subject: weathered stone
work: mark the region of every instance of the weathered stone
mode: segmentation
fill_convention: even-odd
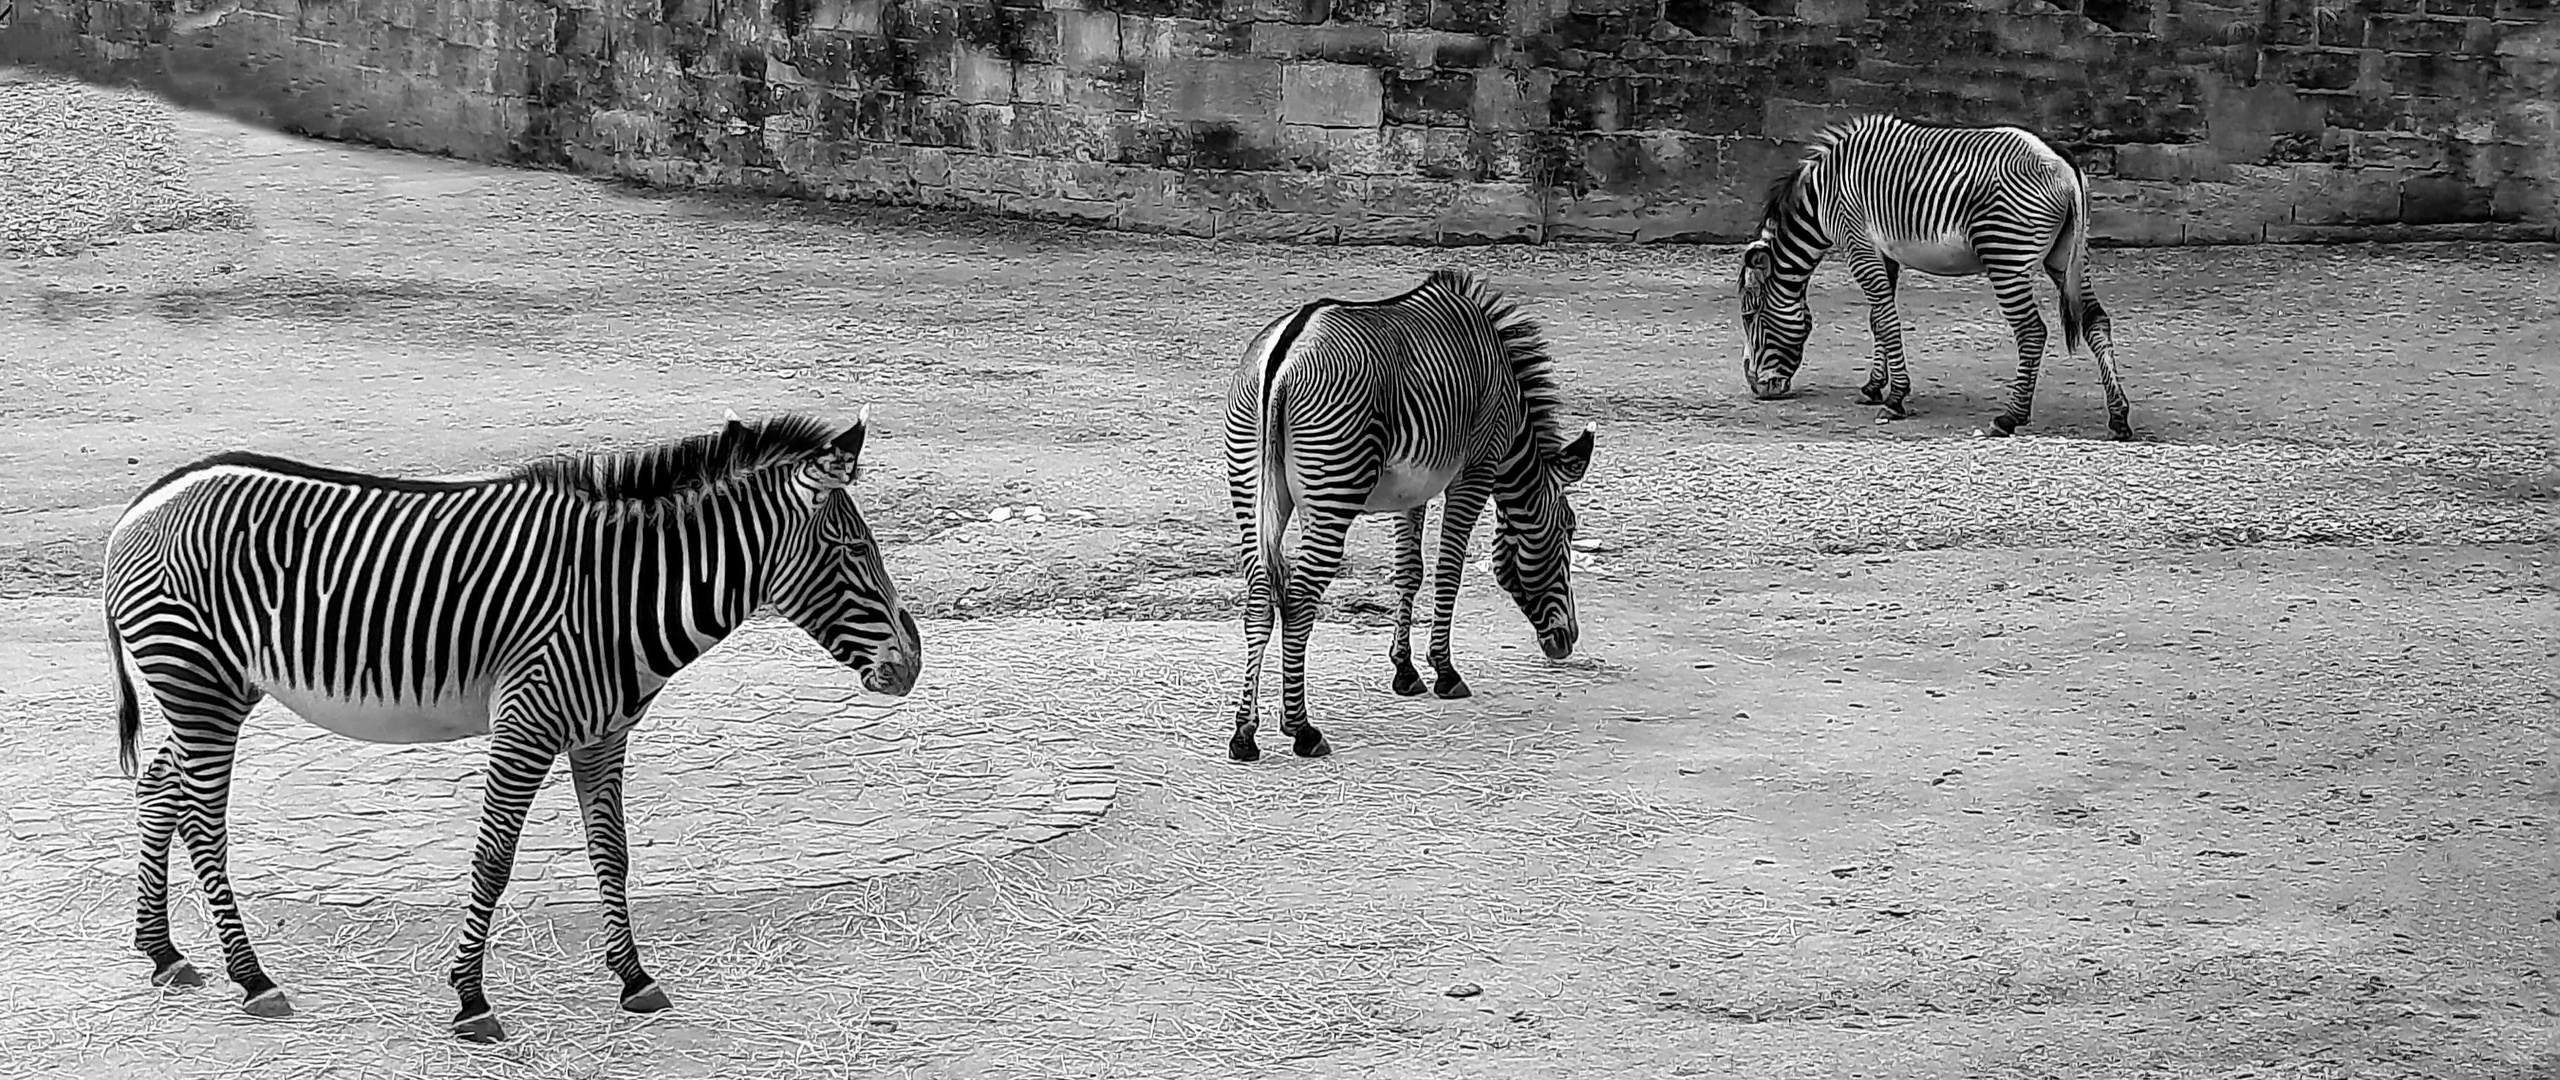
[[[655,182],[1112,220],[1204,234],[1441,241],[1444,217],[1474,182],[1558,188],[1537,210],[1485,211],[1447,235],[1493,236],[1485,221],[1538,218],[1538,236],[1642,238],[1723,236],[1821,126],[1870,109],[1939,120],[2018,122],[2041,131],[2111,187],[2093,223],[2101,237],[2177,243],[2316,235],[2404,220],[2442,233],[2511,218],[2527,230],[2560,215],[2560,107],[2550,104],[2560,53],[2540,0],[2362,0],[2350,10],[2295,0],[2167,6],[2152,0],[2087,8],[1859,0],[1168,0],[1004,2],[841,0],[730,10],[703,0],[672,0],[633,19],[578,5],[505,9],[484,1],[306,6],[284,18],[248,11],[207,32],[172,36],[148,0],[17,0],[4,48],[109,81],[129,79],[199,97],[243,72],[280,81],[275,121],[316,135],[628,175]],[[1406,180],[1354,220],[1260,204],[1276,189],[1256,176]],[[2275,185],[2291,200],[2279,221],[2262,165],[2317,167]],[[1152,192],[1164,165],[1188,170],[1169,192]],[[741,692],[762,711],[783,703]]]
[[[2186,182],[2201,181],[2224,182],[2231,177],[2230,166],[2207,144],[2129,144],[2115,147],[2115,174],[2128,179]]]
[[[1379,27],[1333,23],[1313,26],[1278,22],[1259,22],[1252,25],[1248,45],[1254,54],[1283,59],[1315,59],[1347,64],[1382,66],[1392,62],[1388,46],[1388,32]]]
[[[1373,68],[1322,62],[1295,62],[1283,69],[1281,80],[1281,118],[1288,123],[1357,128],[1378,126],[1383,116],[1383,93],[1379,73]]]
[[[1056,14],[1060,46],[1060,61],[1069,72],[1088,73],[1121,62],[1121,18],[1113,12],[1064,11]]]
[[[1270,118],[1280,108],[1282,97],[1281,67],[1275,62],[1258,59],[1228,59],[1167,61],[1147,69],[1143,100],[1148,111],[1180,119],[1221,120],[1261,120]]]

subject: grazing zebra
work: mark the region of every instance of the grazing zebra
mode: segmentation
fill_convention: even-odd
[[[2089,212],[2085,180],[2075,164],[2031,133],[2014,127],[1970,127],[1916,124],[1887,116],[1868,116],[1834,126],[1815,139],[1806,158],[1771,188],[1758,235],[1745,248],[1738,282],[1747,344],[1743,373],[1754,397],[1772,399],[1787,395],[1810,329],[1806,284],[1818,262],[1838,247],[1868,299],[1875,352],[1859,403],[1883,405],[1882,418],[1902,418],[1909,386],[1895,301],[1899,272],[1905,265],[1937,276],[1987,275],[2016,337],[2020,361],[2006,408],[1991,420],[1992,431],[2005,436],[2027,422],[2047,332],[2033,289],[2038,266],[2058,285],[2067,351],[2086,347],[2096,361],[2115,438],[2131,438],[2127,403],[2113,362],[2110,319],[2087,280]]]
[[[1463,698],[1470,692],[1451,662],[1451,620],[1469,537],[1489,498],[1496,506],[1493,572],[1533,627],[1547,657],[1568,657],[1579,635],[1569,569],[1575,518],[1564,488],[1582,478],[1591,462],[1595,426],[1568,441],[1559,423],[1560,393],[1537,324],[1467,273],[1442,269],[1402,296],[1367,302],[1317,300],[1265,326],[1252,340],[1230,383],[1225,448],[1233,511],[1243,539],[1248,660],[1228,755],[1239,762],[1259,759],[1257,693],[1276,603],[1282,650],[1283,731],[1300,757],[1323,756],[1331,746],[1306,716],[1304,654],[1323,592],[1340,569],[1348,529],[1363,512],[1396,513],[1398,610],[1391,654],[1398,694],[1419,695],[1423,684],[1411,661],[1412,609],[1423,577],[1422,532],[1427,502],[1443,498],[1430,657],[1440,698]],[[1294,512],[1303,521],[1296,559],[1283,555],[1283,533]]]
[[[449,977],[460,1001],[452,1031],[475,1042],[505,1038],[482,988],[490,919],[506,885],[529,806],[558,755],[566,753],[604,906],[606,965],[623,982],[622,1007],[638,1013],[666,1009],[670,1001],[642,966],[628,913],[623,778],[626,739],[668,680],[766,604],[799,626],[877,693],[906,695],[921,671],[920,640],[852,496],[868,413],[847,428],[793,415],[628,452],[552,457],[485,480],[402,479],[338,471],[255,453],[225,453],[179,468],[143,490],[110,535],[103,592],[117,695],[121,759],[130,776],[140,722],[135,677],[158,698],[169,735],[139,783],[142,850],[135,944],[151,961],[155,985],[203,985],[170,938],[167,856],[173,833],[184,836],[249,1014],[286,1016],[291,1005],[256,959],[227,873],[226,809],[237,736],[254,703],[270,695],[305,720],[343,736],[376,743],[433,743],[488,733],[491,743],[465,930]]]

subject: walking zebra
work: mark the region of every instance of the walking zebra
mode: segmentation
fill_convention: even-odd
[[[529,806],[558,755],[566,754],[603,903],[606,959],[630,1012],[661,1011],[670,1001],[642,966],[628,914],[623,779],[626,739],[668,680],[766,604],[799,626],[877,693],[906,695],[921,671],[919,634],[846,487],[856,479],[868,411],[848,429],[793,415],[628,452],[554,457],[484,480],[416,480],[344,472],[254,453],[224,453],[177,469],[142,491],[108,539],[104,592],[123,767],[133,773],[140,722],[135,677],[158,698],[169,735],[139,783],[142,851],[135,945],[151,960],[155,985],[202,986],[203,979],[171,943],[166,859],[173,832],[184,837],[219,930],[229,973],[253,1016],[286,1016],[291,1006],[254,955],[227,871],[226,809],[236,741],[252,705],[269,694],[306,721],[350,738],[379,743],[442,742],[485,733],[492,736],[467,918],[450,979],[460,1001],[453,1032],[481,1043],[505,1038],[483,991],[483,964],[492,915],[506,885]]]
[[[1451,662],[1451,619],[1469,538],[1489,498],[1497,507],[1492,571],[1534,628],[1547,657],[1569,657],[1579,635],[1568,564],[1575,518],[1564,489],[1587,472],[1597,431],[1589,426],[1568,443],[1559,423],[1560,393],[1537,324],[1467,273],[1442,269],[1404,295],[1372,302],[1317,300],[1265,326],[1252,340],[1230,383],[1225,449],[1232,505],[1243,540],[1248,660],[1228,755],[1239,762],[1259,759],[1257,693],[1276,603],[1282,653],[1283,730],[1299,757],[1323,756],[1331,746],[1306,716],[1304,654],[1322,594],[1340,569],[1348,529],[1361,513],[1396,513],[1398,606],[1391,656],[1397,694],[1417,695],[1423,686],[1411,660],[1412,607],[1423,577],[1422,532],[1427,502],[1443,499],[1430,657],[1440,698],[1464,698],[1470,692]],[[1283,533],[1294,512],[1304,515],[1295,562],[1283,553]]]
[[[1839,247],[1868,300],[1875,353],[1858,402],[1881,405],[1883,418],[1902,418],[1909,386],[1895,301],[1899,272],[1905,265],[1938,276],[1987,275],[2016,337],[2020,362],[2005,409],[1991,420],[1992,432],[2006,436],[2027,422],[2048,331],[2035,298],[2033,273],[2039,266],[2057,283],[2067,351],[2086,347],[2096,361],[2115,438],[2133,436],[2112,353],[2110,319],[2087,281],[2089,211],[2085,179],[2075,164],[2034,135],[2018,128],[1927,125],[1868,115],[1833,127],[1815,139],[1806,159],[1772,186],[1757,237],[1745,247],[1739,285],[1747,347],[1743,372],[1751,392],[1760,399],[1784,397],[1799,366],[1811,323],[1805,294],[1809,277],[1826,252]]]

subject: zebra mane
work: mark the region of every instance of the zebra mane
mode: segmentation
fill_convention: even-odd
[[[841,431],[840,425],[808,415],[786,414],[768,420],[727,424],[717,433],[690,435],[643,448],[557,455],[518,466],[509,477],[551,487],[597,503],[635,502],[657,506],[677,502],[779,465],[800,463],[829,448]]]
[[[1951,125],[1913,124],[1893,115],[1881,113],[1867,113],[1827,125],[1815,134],[1809,143],[1804,161],[1809,163],[1827,156],[1843,139],[1884,127],[1897,125],[1946,127]]]
[[[1493,291],[1489,285],[1464,270],[1444,269],[1432,272],[1423,288],[1443,290],[1477,307],[1491,320],[1510,367],[1528,420],[1542,456],[1560,452],[1568,441],[1562,427],[1562,394],[1553,369],[1553,361],[1538,321],[1520,310],[1518,303]]]

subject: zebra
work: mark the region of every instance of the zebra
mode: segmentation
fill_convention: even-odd
[[[1418,696],[1423,685],[1410,657],[1413,607],[1423,576],[1422,532],[1427,502],[1442,499],[1430,656],[1436,696],[1450,700],[1471,694],[1451,659],[1451,620],[1469,538],[1489,499],[1497,508],[1492,566],[1496,579],[1527,618],[1548,658],[1570,657],[1580,632],[1569,567],[1576,519],[1564,488],[1585,476],[1594,448],[1596,424],[1568,441],[1560,426],[1561,393],[1538,324],[1465,271],[1439,270],[1410,292],[1372,302],[1319,299],[1263,326],[1233,372],[1224,441],[1233,514],[1242,537],[1247,663],[1228,752],[1235,762],[1259,760],[1257,692],[1277,607],[1281,644],[1282,728],[1300,757],[1324,757],[1332,746],[1306,715],[1304,654],[1323,592],[1341,568],[1348,529],[1361,513],[1395,513],[1398,605],[1391,653],[1398,695]],[[1302,519],[1295,560],[1283,554],[1283,534],[1294,512]]]
[[[1744,249],[1738,283],[1747,348],[1742,371],[1750,393],[1763,401],[1787,396],[1810,330],[1806,283],[1819,261],[1836,246],[1868,299],[1875,352],[1858,403],[1883,406],[1879,419],[1903,419],[1909,386],[1895,301],[1900,270],[1906,266],[1939,276],[1987,275],[2016,339],[2020,361],[2005,408],[1991,420],[1991,432],[2005,437],[2027,422],[2048,330],[2036,302],[2033,273],[2039,266],[2058,286],[2067,351],[2087,348],[2096,361],[2115,439],[2133,437],[2112,351],[2111,321],[2087,280],[2089,207],[2086,179],[2075,163],[2035,135],[2017,127],[1976,127],[1918,123],[1872,114],[1833,126],[1815,138],[1805,159],[1771,185],[1756,237]]]
[[[173,832],[184,837],[248,1014],[288,1016],[292,1006],[255,957],[228,873],[226,810],[237,737],[254,704],[268,695],[305,720],[342,736],[375,743],[427,743],[491,735],[467,918],[449,980],[459,1000],[452,1033],[478,1043],[506,1038],[484,992],[483,965],[493,912],[507,883],[529,806],[557,757],[566,753],[603,904],[606,967],[622,981],[621,1007],[634,1013],[668,1009],[670,999],[642,965],[629,916],[623,787],[626,738],[673,675],[766,605],[799,626],[875,693],[906,696],[921,672],[920,638],[851,494],[867,429],[867,406],[849,428],[795,414],[750,424],[731,415],[720,430],[630,451],[553,455],[487,478],[415,479],[348,472],[252,452],[223,452],[176,469],[142,490],[108,538],[103,591],[122,767],[135,774],[139,685],[152,691],[168,720],[168,737],[139,781],[141,858],[135,946],[150,960],[154,985],[198,988],[204,981],[170,939],[167,856]]]

